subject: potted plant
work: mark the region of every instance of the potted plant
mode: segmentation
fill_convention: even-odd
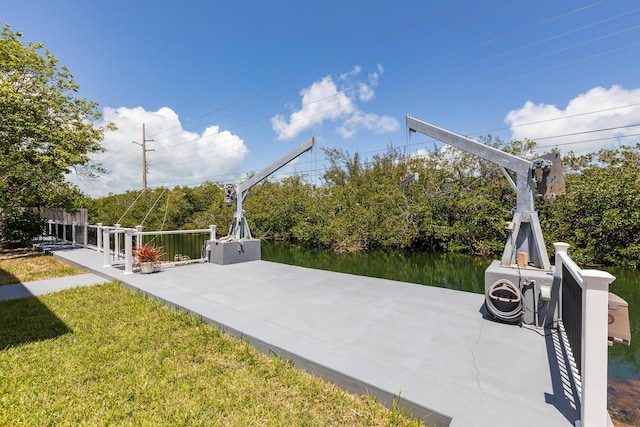
[[[154,271],[157,265],[164,254],[161,248],[151,243],[143,244],[138,246],[134,249],[133,254],[136,259],[136,263],[140,265],[141,271],[143,273],[150,273]]]

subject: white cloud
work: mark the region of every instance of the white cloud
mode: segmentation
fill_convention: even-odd
[[[384,70],[381,64],[377,64],[377,71],[372,73],[369,73],[369,83],[373,86],[377,86],[379,81],[379,77],[383,74]]]
[[[302,100],[302,108],[292,113],[288,121],[283,115],[276,115],[271,119],[273,128],[278,135],[278,139],[292,139],[304,130],[314,126],[326,120],[333,120],[343,116],[351,114],[355,109],[352,99],[348,97],[344,92],[339,91],[332,78],[328,76],[320,80],[315,82],[309,87],[301,90]]]
[[[361,71],[361,66],[357,65],[353,67],[353,69],[348,72],[341,74],[339,77],[340,80],[348,80],[349,78],[357,76]]]
[[[375,91],[368,85],[364,83],[360,82],[359,84],[358,91],[359,100],[363,102],[367,102],[372,100],[373,99],[375,95]]]
[[[640,115],[640,89],[628,90],[618,86],[613,86],[609,89],[596,87],[570,100],[564,110],[554,105],[538,104],[528,100],[522,108],[511,111],[504,120],[511,127],[512,139],[521,140],[528,139],[536,141],[541,149],[550,148],[557,145],[563,152],[574,151],[578,154],[597,151],[601,148],[613,146],[620,142],[631,142],[640,139],[636,135],[634,140],[629,140],[629,136],[640,133],[640,126],[632,127],[624,127],[638,122]]]
[[[374,88],[378,83],[379,76],[383,71],[382,66],[378,64],[377,71],[369,74],[368,83],[360,80],[354,80],[361,72],[361,66],[355,66],[351,71],[339,75],[337,80],[342,85],[338,86],[331,76],[327,76],[299,92],[302,97],[300,109],[292,112],[288,118],[281,113],[271,118],[272,128],[277,134],[279,139],[292,139],[307,129],[318,126],[328,120],[341,122],[337,129],[339,134],[345,137],[350,137],[356,134],[359,129],[364,129],[379,133],[393,132],[400,126],[395,118],[388,116],[381,116],[371,113],[365,113],[358,107],[357,102],[370,102],[375,96]]]
[[[97,180],[83,179],[74,175],[68,175],[69,181],[78,184],[83,191],[95,197],[142,188],[142,147],[132,142],[142,143],[142,123],[146,126],[147,149],[152,150],[146,153],[148,167],[147,182],[148,187],[198,184],[206,180],[218,181],[215,177],[229,174],[238,169],[248,150],[242,139],[228,131],[221,131],[218,126],[209,126],[201,134],[183,129],[178,116],[172,109],[164,107],[155,112],[146,110],[142,107],[130,108],[122,107],[113,109],[106,107],[103,112],[103,123],[113,122],[119,129],[115,131],[106,132],[103,144],[107,151],[96,159],[110,172]]]
[[[346,119],[338,129],[338,131],[343,137],[347,138],[352,136],[361,128],[372,131],[376,133],[388,133],[397,130],[399,125],[395,118],[388,116],[381,116],[371,113],[364,113],[360,111],[357,111]]]

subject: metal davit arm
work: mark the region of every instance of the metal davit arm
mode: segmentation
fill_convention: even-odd
[[[236,204],[236,210],[233,221],[230,227],[229,234],[235,240],[239,240],[247,238],[250,239],[251,235],[248,224],[244,215],[243,206],[243,202],[250,188],[277,171],[299,156],[313,148],[315,141],[313,136],[291,151],[261,171],[237,186],[235,190]]]
[[[477,156],[500,166],[503,170],[507,169],[516,173],[515,187],[517,200],[516,205],[516,210],[501,262],[502,265],[511,265],[517,262],[517,252],[526,252],[530,261],[534,267],[546,270],[551,269],[534,202],[537,191],[531,168],[531,162],[489,146],[485,144],[411,117],[407,114],[406,121],[407,128],[411,131],[418,132]]]
[[[516,172],[517,211],[524,212],[530,212],[534,211],[533,195],[535,190],[535,183],[531,177],[530,162],[482,143],[436,126],[419,120],[407,115],[406,122],[409,130],[421,133],[428,136],[494,163],[503,168]]]

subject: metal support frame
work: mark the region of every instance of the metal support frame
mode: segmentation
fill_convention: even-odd
[[[251,233],[244,213],[243,206],[244,199],[247,195],[250,188],[269,176],[293,160],[314,147],[315,140],[313,136],[293,150],[244,182],[235,187],[236,209],[229,231],[229,236],[236,240],[252,239]]]
[[[419,132],[496,164],[499,166],[516,192],[516,208],[513,219],[513,223],[506,243],[501,262],[505,267],[517,263],[517,252],[526,252],[533,267],[545,270],[552,270],[545,245],[537,213],[535,209],[535,198],[537,194],[537,186],[532,171],[531,162],[474,140],[425,122],[419,120],[407,115],[406,120],[407,128],[411,131]],[[507,170],[515,172],[516,176],[515,182]]]

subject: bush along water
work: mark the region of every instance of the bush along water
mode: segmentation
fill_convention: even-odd
[[[330,248],[337,251],[350,252],[371,249],[410,249],[431,252],[457,252],[481,255],[501,254],[507,237],[506,222],[511,221],[516,195],[498,167],[477,157],[452,148],[445,150],[426,149],[424,157],[407,159],[393,146],[385,152],[368,159],[336,149],[324,149],[328,164],[320,186],[310,185],[308,177],[298,175],[275,181],[266,181],[254,187],[245,203],[246,215],[254,236],[296,242],[309,246]],[[536,201],[548,252],[553,253],[553,242],[562,241],[571,244],[571,253],[579,263],[640,267],[640,143],[581,156],[569,154],[563,158],[567,194],[552,202]],[[154,204],[167,206],[166,210],[151,210],[145,229],[159,229],[164,220],[164,229],[205,228],[212,223],[224,230],[231,221],[233,209],[223,204],[223,193],[218,184],[208,182],[194,188],[178,187],[165,192],[171,203],[157,201],[164,189],[157,189],[142,195],[134,191],[87,201],[91,222],[112,223],[122,216],[122,206],[128,206],[139,197],[139,201],[120,222],[125,226],[135,226]],[[506,144],[489,136],[483,142],[524,158],[536,158],[535,143],[514,141]],[[400,183],[408,171],[419,173],[419,179],[401,188]]]

